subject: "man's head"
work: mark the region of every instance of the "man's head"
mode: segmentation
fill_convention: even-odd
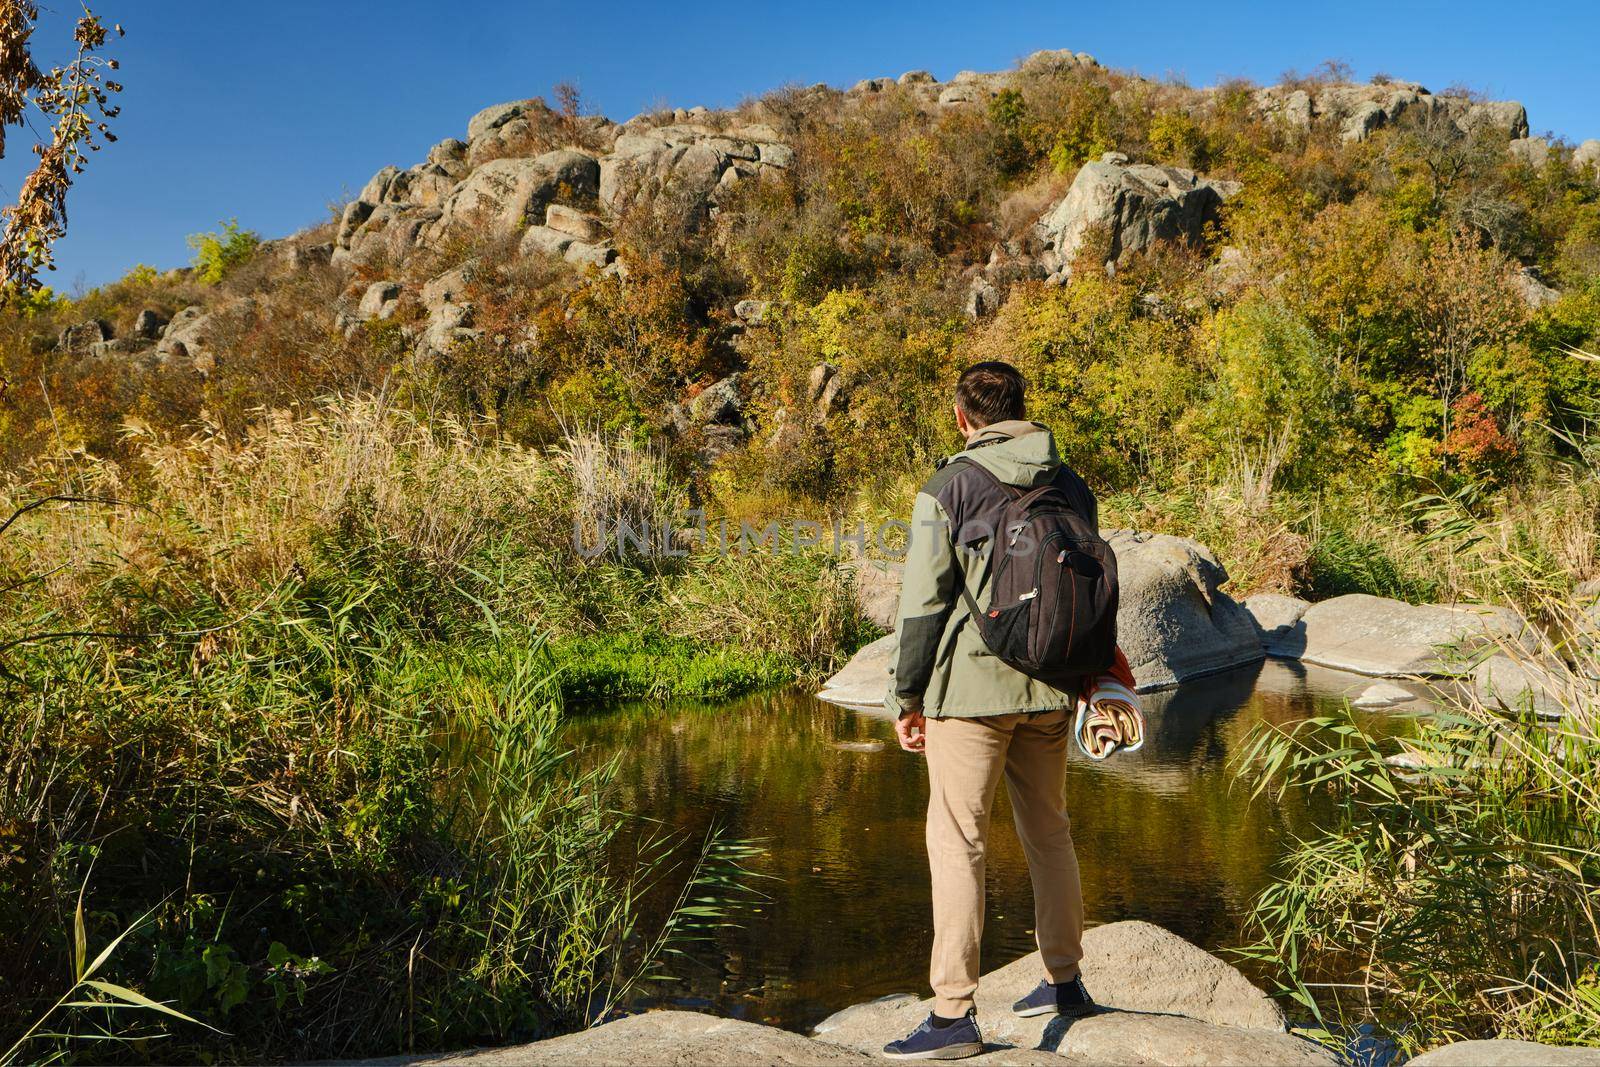
[[[958,428],[969,441],[983,428],[993,423],[1025,418],[1025,383],[1019,371],[1009,364],[997,361],[986,361],[974,365],[965,370],[958,380],[955,392],[955,412]]]

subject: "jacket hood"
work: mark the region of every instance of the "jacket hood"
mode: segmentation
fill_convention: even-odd
[[[1062,465],[1051,430],[1042,424],[1024,420],[1010,420],[992,424],[982,429],[963,451],[949,458],[945,462],[958,458],[980,464],[1005,483],[1021,487],[1031,487],[1048,481]]]

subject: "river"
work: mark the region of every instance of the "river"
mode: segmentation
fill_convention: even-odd
[[[592,760],[619,754],[618,807],[643,818],[626,833],[622,848],[666,829],[694,842],[715,826],[734,836],[759,840],[766,852],[754,865],[763,899],[740,911],[740,924],[667,965],[675,980],[655,987],[646,1002],[687,1007],[803,1030],[841,1007],[893,992],[925,993],[931,926],[922,831],[927,775],[921,758],[895,748],[888,720],[819,702],[807,692],[784,690],[716,704],[636,704],[572,717],[566,737]],[[1252,898],[1265,885],[1289,835],[1315,818],[1302,801],[1252,800],[1230,763],[1260,723],[1283,724],[1328,710],[1371,680],[1271,661],[1146,698],[1150,737],[1142,751],[1095,763],[1075,753],[1066,781],[1089,923],[1147,919],[1212,950],[1238,945]],[[987,875],[989,903],[983,950],[985,971],[1032,950],[1031,888],[1002,787],[997,804]],[[665,893],[647,899],[645,910],[666,908]],[[1377,713],[1399,729],[1405,720]]]

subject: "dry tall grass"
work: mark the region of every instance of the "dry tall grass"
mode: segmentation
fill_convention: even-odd
[[[131,478],[116,464],[81,456],[71,470],[71,484],[80,492],[130,504],[36,511],[0,544],[0,564],[19,574],[50,573],[29,592],[64,607],[81,605],[88,592],[119,576],[139,576],[178,562],[221,596],[282,576],[302,558],[310,542],[354,511],[394,543],[438,567],[450,568],[494,531],[517,527],[551,495],[549,465],[535,452],[488,438],[464,420],[440,416],[427,421],[374,395],[324,400],[303,411],[262,411],[248,435],[235,439],[213,424],[184,439],[172,439],[135,423],[126,432],[137,441],[138,478]],[[0,488],[0,506],[16,507],[40,493],[40,482],[57,472],[37,470]]]

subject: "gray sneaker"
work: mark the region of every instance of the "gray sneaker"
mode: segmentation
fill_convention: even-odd
[[[1013,1014],[1024,1018],[1050,1014],[1056,1014],[1072,1018],[1080,1017],[1093,1013],[1096,1006],[1079,976],[1068,982],[1053,984],[1045,980],[1026,996],[1013,1004]]]
[[[962,1019],[941,1027],[935,1026],[933,1013],[905,1038],[890,1043],[883,1048],[883,1056],[895,1059],[958,1059],[978,1055],[982,1050],[982,1039],[976,1020],[976,1009],[970,1009]]]

